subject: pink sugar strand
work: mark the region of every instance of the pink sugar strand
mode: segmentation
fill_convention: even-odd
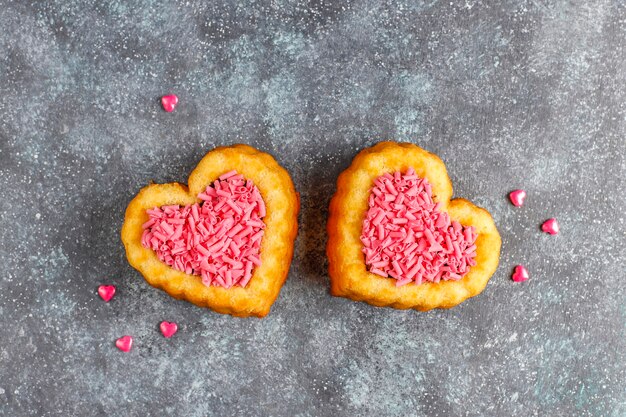
[[[221,179],[222,181],[237,175],[237,171],[236,170],[232,170],[224,174],[223,174],[219,177],[220,181]]]
[[[392,277],[396,279],[396,286],[402,286],[409,283],[438,282],[442,280],[459,280],[469,272],[470,267],[475,265],[477,235],[473,227],[465,227],[456,221],[451,221],[448,214],[440,211],[441,204],[433,202],[432,185],[424,178],[419,178],[412,168],[408,168],[405,175],[398,171],[392,174],[387,173],[376,179],[368,200],[369,208],[364,219],[360,239],[363,245],[362,249],[369,272],[385,277]]]
[[[167,205],[146,210],[149,219],[143,224],[142,245],[155,251],[159,259],[174,268],[189,274],[201,276],[204,285],[229,288],[233,286],[245,287],[252,277],[254,268],[261,265],[259,254],[265,224],[262,219],[265,215],[265,206],[260,193],[254,183],[233,170],[223,174],[211,185],[197,196],[201,202],[186,206]]]

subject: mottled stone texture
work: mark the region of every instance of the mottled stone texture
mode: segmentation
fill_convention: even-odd
[[[0,285],[0,415],[347,416],[463,415],[474,416],[626,416],[625,178],[626,174],[626,6],[620,1],[527,2],[371,1],[227,1],[163,3],[148,1],[0,1],[0,260],[3,264]],[[324,250],[327,207],[337,176],[359,149],[385,138],[411,141],[443,157],[459,195],[491,210],[503,237],[501,265],[483,294],[449,311],[418,312],[381,309],[329,296]],[[291,173],[302,198],[301,226],[290,276],[269,316],[262,320],[222,316],[174,299],[151,287],[127,264],[119,235],[126,203],[147,182],[183,181],[206,150],[241,141],[272,153]],[[116,284],[119,293],[108,305],[97,298],[96,287],[102,283]],[[563,232],[554,237],[539,232],[543,219],[557,216]],[[505,194],[521,186],[529,195],[523,208],[513,208]],[[158,97],[174,92],[181,98],[175,113],[163,112]],[[178,321],[181,330],[170,340],[157,331],[160,320]],[[532,279],[519,285],[509,278],[516,263],[526,264]],[[136,336],[131,353],[117,351],[113,341],[125,333]]]

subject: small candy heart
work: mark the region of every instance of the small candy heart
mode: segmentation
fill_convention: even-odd
[[[133,343],[133,339],[132,336],[130,336],[126,335],[116,340],[116,347],[121,350],[121,351],[126,352],[130,351]]]
[[[559,232],[559,226],[556,219],[552,218],[547,220],[542,224],[542,231],[549,234],[554,235],[558,234]]]
[[[173,95],[166,95],[161,98],[161,102],[163,107],[166,112],[172,112],[175,108],[178,102],[178,98],[176,95],[172,94]]]
[[[160,323],[160,329],[162,333],[165,338],[169,338],[173,336],[177,331],[178,329],[177,323],[164,321]]]
[[[526,192],[523,190],[513,190],[509,195],[510,200],[514,206],[518,207],[522,206],[526,197]]]
[[[512,276],[513,281],[517,282],[521,282],[525,281],[529,278],[529,274],[527,270],[524,266],[520,265],[517,265]]]
[[[113,297],[115,293],[116,289],[115,286],[111,285],[102,285],[98,287],[98,293],[101,298],[106,302],[110,301]]]

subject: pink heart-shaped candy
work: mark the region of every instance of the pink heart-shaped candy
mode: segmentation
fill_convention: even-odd
[[[524,266],[520,265],[517,265],[512,276],[513,281],[517,282],[521,282],[525,281],[529,278],[529,274],[527,270]]]
[[[124,352],[127,352],[131,350],[133,342],[133,340],[132,336],[130,336],[126,335],[116,340],[116,344],[115,342],[117,348]]]
[[[177,332],[178,328],[177,324],[173,322],[162,321],[160,324],[160,328],[161,332],[165,338],[169,338],[171,337]]]
[[[167,112],[172,112],[175,108],[178,102],[178,98],[176,95],[172,94],[170,95],[166,95],[161,98],[161,102],[164,110]]]
[[[554,235],[558,234],[559,232],[559,226],[556,219],[552,218],[547,220],[542,224],[542,231],[549,234]]]
[[[518,207],[522,206],[526,197],[526,192],[523,190],[513,190],[509,195],[510,200],[514,206]]]
[[[102,285],[98,287],[98,293],[101,298],[106,302],[110,301],[113,297],[115,293],[116,289],[115,286],[111,285]]]

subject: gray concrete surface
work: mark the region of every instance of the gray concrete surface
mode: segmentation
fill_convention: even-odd
[[[123,416],[366,416],[626,416],[625,178],[626,174],[626,5],[619,1],[566,2],[326,1],[127,2],[50,1],[16,2],[0,0],[0,260],[2,264],[0,283],[0,416]],[[329,296],[324,252],[327,205],[337,176],[359,149],[385,138],[411,141],[443,157],[458,195],[490,209],[504,238],[501,265],[483,294],[451,310],[423,313],[377,308]],[[119,235],[126,203],[148,182],[183,181],[204,153],[216,145],[245,142],[271,153],[289,170],[302,197],[301,227],[290,276],[267,319],[233,319],[177,301],[152,288],[127,264]],[[520,186],[530,193],[524,208],[515,210],[506,199],[507,192]],[[554,215],[560,221],[562,233],[554,238],[539,232],[541,221]],[[102,283],[116,284],[119,294],[107,305],[97,297],[95,288]],[[181,98],[175,113],[162,112],[158,97],[173,92]],[[160,320],[177,321],[182,329],[168,341],[157,331]],[[125,333],[135,336],[135,347],[127,355],[115,349],[114,340]],[[516,263],[525,263],[532,278],[520,285],[509,280]]]

